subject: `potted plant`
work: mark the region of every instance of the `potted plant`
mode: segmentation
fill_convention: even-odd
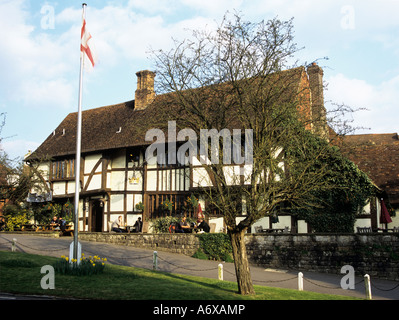
[[[141,201],[135,205],[135,209],[138,211],[139,211],[143,212],[144,210],[144,206],[142,202]]]

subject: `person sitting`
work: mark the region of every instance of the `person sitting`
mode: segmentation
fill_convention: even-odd
[[[198,223],[197,228],[201,229],[203,230],[198,232],[200,233],[209,233],[210,231],[210,227],[207,222],[205,222],[203,218],[200,218],[199,221],[199,225]]]
[[[64,232],[66,228],[66,222],[61,216],[58,220],[59,226],[62,232]]]
[[[140,218],[139,216],[133,227],[133,232],[141,232],[142,230],[142,224],[143,224],[141,220],[141,216]]]
[[[180,223],[180,228],[182,231],[180,232],[187,233],[191,233],[191,229],[190,226],[186,220],[186,216],[183,216],[183,217]]]
[[[122,216],[119,216],[118,219],[117,219],[113,222],[111,227],[112,231],[120,233],[125,232],[125,230],[119,227],[123,226],[122,225]]]
[[[59,226],[60,228],[59,219],[55,216],[54,216],[50,223],[51,229],[56,230],[60,230],[60,229]]]

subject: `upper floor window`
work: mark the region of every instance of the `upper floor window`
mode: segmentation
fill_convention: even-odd
[[[70,159],[66,160],[54,161],[52,162],[51,175],[51,179],[62,179],[73,178],[75,175],[75,160],[73,159]]]

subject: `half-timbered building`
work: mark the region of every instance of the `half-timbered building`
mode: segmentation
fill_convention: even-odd
[[[139,216],[145,221],[164,215],[178,215],[187,214],[187,198],[193,193],[199,195],[202,188],[209,186],[211,182],[205,176],[200,164],[192,161],[186,163],[150,161],[145,155],[148,147],[153,141],[146,141],[146,132],[156,127],[168,134],[168,121],[173,121],[165,101],[168,95],[156,95],[154,88],[155,73],[146,70],[137,73],[137,87],[134,100],[112,105],[86,110],[82,112],[82,126],[79,217],[79,230],[98,232],[109,230],[109,221],[113,221],[122,216],[124,222],[132,226]],[[66,117],[34,152],[26,158],[27,163],[39,163],[39,170],[53,201],[58,203],[73,202],[75,187],[75,162],[77,113],[70,113]],[[323,92],[323,71],[319,66],[313,64],[307,68],[302,67],[285,71],[290,73],[292,91],[299,100],[298,109],[305,119],[325,116]],[[216,231],[223,229],[223,219],[199,196],[201,207],[217,226]],[[281,226],[306,231],[306,223],[282,216],[279,223]],[[327,138],[328,130],[326,123],[316,127],[309,122],[308,129]],[[273,221],[267,217],[255,225],[271,226]],[[167,199],[173,203],[171,210],[165,210],[162,203]],[[242,169],[245,164],[230,167],[233,171]],[[242,213],[245,215],[245,205]]]

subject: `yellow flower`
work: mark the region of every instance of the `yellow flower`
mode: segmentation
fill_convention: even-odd
[[[95,267],[95,264],[93,262],[93,267]]]
[[[65,260],[68,261],[70,259],[67,257],[65,257]]]
[[[107,261],[107,258],[102,259],[105,261]]]

